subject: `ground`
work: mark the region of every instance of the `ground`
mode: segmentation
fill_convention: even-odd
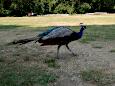
[[[115,35],[114,25],[102,26],[104,25],[92,26],[88,26],[87,31],[86,31],[83,39],[72,42],[69,45],[72,50],[75,54],[77,54],[78,55],[74,56],[67,50],[65,46],[62,46],[60,50],[59,59],[56,59],[57,46],[47,46],[43,47],[38,43],[31,42],[27,44],[21,45],[8,45],[6,44],[16,39],[20,39],[27,38],[35,36],[45,30],[37,29],[33,29],[33,27],[9,25],[1,25],[0,34],[0,65],[1,69],[0,74],[0,79],[3,79],[3,82],[8,82],[2,85],[0,81],[0,86],[8,86],[7,84],[7,83],[11,84],[9,86],[18,86],[22,85],[23,86],[46,86],[46,84],[44,84],[44,82],[47,83],[47,79],[46,82],[44,78],[43,77],[43,82],[42,81],[37,84],[35,81],[35,84],[32,80],[36,81],[39,69],[45,70],[49,74],[51,73],[49,81],[51,80],[51,82],[47,84],[50,86],[115,86],[115,37],[114,39]],[[74,30],[77,28],[77,32],[79,27],[70,27]],[[27,79],[31,80],[29,81],[24,81],[27,73]],[[100,32],[102,27],[104,28],[105,32]],[[5,79],[10,77],[8,76],[13,76],[9,79]],[[12,73],[16,73],[16,75],[12,75]],[[50,27],[44,27],[45,29]],[[18,76],[18,73],[22,75]],[[44,74],[43,76],[47,77]],[[35,79],[30,79],[30,78],[34,78]],[[108,29],[108,28],[112,30],[108,30]],[[89,35],[91,36],[93,37],[89,37]],[[31,68],[33,68],[32,70],[31,72]],[[18,84],[14,83],[18,82]],[[94,28],[95,30],[91,29]],[[53,79],[56,78],[56,80]],[[88,30],[89,27],[89,32]],[[94,39],[95,36],[95,41]],[[14,80],[16,79],[17,81]],[[42,79],[37,79],[40,80]],[[22,81],[23,83],[20,82]]]

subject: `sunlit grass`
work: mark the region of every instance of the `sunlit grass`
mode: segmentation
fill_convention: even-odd
[[[115,24],[115,14],[109,14],[105,15],[71,15],[67,16],[57,15],[50,16],[52,15],[45,16],[31,17],[1,17],[0,20],[0,25],[24,25],[34,27],[40,27],[53,26],[57,26],[61,25],[66,26],[78,26],[80,22],[82,22],[86,24],[87,25],[110,25]]]

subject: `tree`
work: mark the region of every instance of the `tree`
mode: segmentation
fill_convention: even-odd
[[[0,16],[23,16],[27,15],[28,12],[34,12],[40,15],[47,14],[60,13],[64,14],[65,13],[69,14],[78,13],[97,12],[95,11],[108,12],[115,12],[115,0],[0,0]]]
[[[94,11],[103,11],[108,12],[112,10],[110,9],[113,9],[114,4],[114,0],[92,0],[91,4],[93,12]]]

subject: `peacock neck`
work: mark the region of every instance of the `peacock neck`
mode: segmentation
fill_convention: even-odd
[[[80,32],[83,32],[84,29],[81,27]]]
[[[81,27],[79,34],[80,37],[82,37],[83,33],[83,29]]]
[[[83,33],[83,28],[81,28],[79,33]]]

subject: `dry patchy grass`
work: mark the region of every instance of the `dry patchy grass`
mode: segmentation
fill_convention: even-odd
[[[25,25],[33,27],[39,27],[52,26],[56,26],[60,25],[67,26],[78,26],[80,22],[82,22],[86,24],[87,25],[110,25],[115,24],[115,14],[108,14],[106,15],[72,15],[64,16],[58,15],[50,16],[52,15],[45,16],[29,17],[1,17],[0,20],[0,24],[3,25]]]
[[[115,75],[113,74],[109,74],[105,73],[101,70],[84,70],[86,71],[81,71],[81,78],[85,81],[87,81],[91,83],[96,84],[96,86],[112,86],[112,85],[115,81]]]

